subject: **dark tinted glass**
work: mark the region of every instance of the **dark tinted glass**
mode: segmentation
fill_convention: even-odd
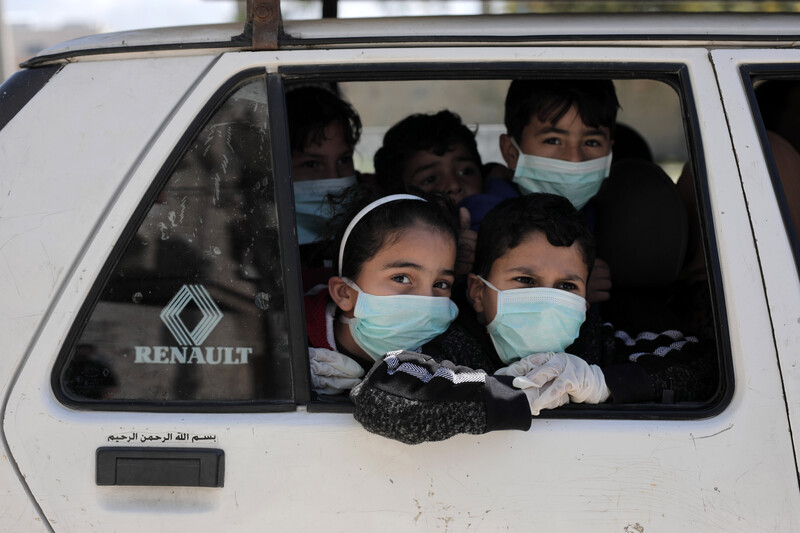
[[[773,183],[778,201],[784,216],[786,229],[794,248],[796,259],[800,265],[800,244],[797,239],[800,235],[800,130],[797,126],[800,119],[800,73],[789,71],[782,71],[779,78],[755,78],[755,102],[765,129],[766,141],[763,146],[769,149],[765,155],[774,162],[773,173]]]
[[[0,85],[0,131],[4,128],[28,102],[50,79],[62,67],[58,66],[47,67],[23,70],[16,72]]]
[[[185,403],[232,401],[285,401],[293,398],[285,313],[283,281],[268,126],[268,117],[265,79],[260,77],[242,84],[228,96],[190,144],[111,273],[61,376],[61,387],[68,398],[77,401],[87,400]]]

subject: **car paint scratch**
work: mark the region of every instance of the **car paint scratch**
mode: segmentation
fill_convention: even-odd
[[[725,432],[729,430],[733,427],[733,423],[732,422],[729,426],[719,431],[709,435],[694,437],[693,435],[693,439],[696,440],[704,439],[713,437]]]

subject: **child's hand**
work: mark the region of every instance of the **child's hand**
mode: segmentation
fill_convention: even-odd
[[[554,394],[548,392],[551,386],[555,382],[549,382],[540,387],[534,384],[523,376],[514,379],[513,386],[523,390],[527,397],[532,415],[537,416],[542,409],[553,409],[569,403],[569,394],[565,392]]]
[[[472,267],[475,259],[475,250],[477,238],[477,232],[470,229],[471,225],[471,217],[469,211],[464,207],[459,208],[460,227],[456,263],[456,277],[464,277],[472,271]]]
[[[484,178],[484,180],[491,178],[496,179],[502,179],[510,182],[513,181],[514,171],[502,164],[494,162],[483,165],[482,169]]]
[[[606,384],[603,372],[597,365],[591,365],[579,357],[567,353],[551,353],[547,361],[536,369],[524,376],[516,377],[512,383],[516,388],[524,389],[532,387],[541,389],[539,397],[530,407],[547,408],[553,404],[563,405],[563,397],[566,393],[572,402],[593,404],[605,402],[610,397],[610,390]]]
[[[551,359],[556,354],[553,352],[542,352],[529,355],[505,367],[498,369],[493,375],[502,375],[518,377],[527,375],[537,370]],[[556,377],[557,373],[548,378],[534,384],[535,387],[541,387],[547,381]]]
[[[579,357],[563,352],[544,352],[531,355],[495,372],[495,375],[503,375],[516,376],[512,382],[513,386],[524,391],[528,399],[532,414],[537,416],[542,409],[552,409],[570,402],[581,403],[601,403],[607,400],[610,395],[602,370],[596,365],[590,365]]]
[[[600,258],[596,258],[586,289],[586,300],[591,304],[610,300],[610,291],[612,287],[610,268],[608,264]]]
[[[309,360],[311,373],[312,389],[317,393],[333,395],[343,393],[351,389],[360,382],[364,374],[363,368],[353,360],[341,353],[326,349],[309,347]]]

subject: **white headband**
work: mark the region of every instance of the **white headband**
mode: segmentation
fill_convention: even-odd
[[[372,202],[362,209],[358,213],[350,222],[345,231],[340,245],[338,263],[339,268],[338,272],[341,277],[342,271],[343,256],[346,243],[350,234],[358,222],[372,210],[386,203],[401,200],[412,200],[427,201],[420,197],[409,194],[395,194],[386,196]]]

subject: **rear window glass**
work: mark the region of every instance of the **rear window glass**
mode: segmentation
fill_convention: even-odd
[[[767,160],[772,162],[773,185],[784,219],[786,230],[792,244],[797,264],[800,265],[800,181],[800,136],[797,125],[800,114],[800,73],[790,71],[786,65],[782,65],[780,74],[753,76],[754,96],[754,104],[757,108],[765,129],[764,133],[766,137],[764,144]]]
[[[268,119],[265,78],[261,77],[244,82],[225,96],[206,123],[194,135],[162,189],[158,191],[139,226],[112,267],[59,378],[61,390],[69,401],[194,403],[203,402],[286,401],[292,398],[283,284]]]

